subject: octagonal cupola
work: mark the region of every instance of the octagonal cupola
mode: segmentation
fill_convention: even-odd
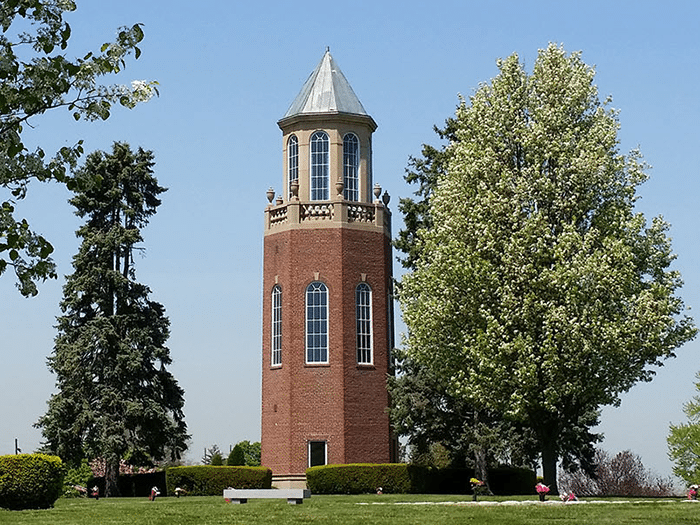
[[[327,48],[318,65],[313,71],[283,117],[277,122],[283,133],[284,173],[282,197],[284,201],[295,198],[304,202],[341,200],[365,203],[373,203],[372,165],[371,161],[372,149],[371,135],[378,126],[366,111]]]

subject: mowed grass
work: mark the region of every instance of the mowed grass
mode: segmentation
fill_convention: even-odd
[[[534,524],[589,524],[593,525],[616,524],[700,524],[700,503],[691,503],[676,499],[648,500],[621,500],[609,499],[599,503],[569,504],[537,504],[519,505],[503,503],[496,505],[472,505],[470,496],[416,495],[361,495],[357,496],[314,496],[300,505],[288,505],[285,500],[250,500],[248,504],[238,505],[226,503],[221,497],[160,498],[153,502],[145,498],[101,499],[97,501],[82,499],[58,499],[55,508],[41,511],[12,511],[0,510],[0,524],[25,525],[144,525],[285,524],[405,524],[492,524],[497,525]],[[490,502],[511,501],[515,498],[483,497],[479,501]],[[535,501],[534,496],[530,498],[517,498]]]

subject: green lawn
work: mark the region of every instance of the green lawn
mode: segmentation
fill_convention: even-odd
[[[604,525],[637,524],[644,523],[665,525],[700,523],[700,503],[683,502],[679,499],[647,500],[607,500],[601,503],[515,505],[511,504],[472,505],[470,496],[404,495],[362,495],[358,496],[315,496],[300,505],[288,505],[285,500],[252,500],[243,505],[228,504],[220,497],[161,498],[151,503],[145,498],[101,499],[97,501],[82,499],[59,499],[54,509],[39,511],[12,511],[0,510],[0,524],[25,525],[163,525],[266,524],[270,523],[297,524],[316,523],[321,524],[434,524],[445,525],[454,523],[507,525],[552,523]],[[509,498],[483,497],[480,502],[495,503]],[[536,496],[518,499],[536,500]]]

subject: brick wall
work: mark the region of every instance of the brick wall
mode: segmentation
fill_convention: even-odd
[[[375,229],[336,228],[294,229],[266,235],[264,245],[263,314],[262,463],[273,470],[273,475],[303,474],[307,466],[308,440],[327,441],[328,463],[390,462],[391,437],[386,409],[388,402],[386,378],[389,368],[389,347],[391,343],[388,326],[389,296],[391,281],[391,250],[388,237]],[[329,365],[305,365],[305,289],[314,280],[325,282],[329,293]],[[372,289],[373,343],[373,366],[356,365],[355,287],[364,280]],[[271,290],[276,283],[282,288],[282,367],[271,367]]]

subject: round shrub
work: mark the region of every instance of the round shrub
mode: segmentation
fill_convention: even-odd
[[[41,454],[0,455],[0,507],[12,510],[35,509],[51,508],[62,492],[65,469],[60,457]]]

